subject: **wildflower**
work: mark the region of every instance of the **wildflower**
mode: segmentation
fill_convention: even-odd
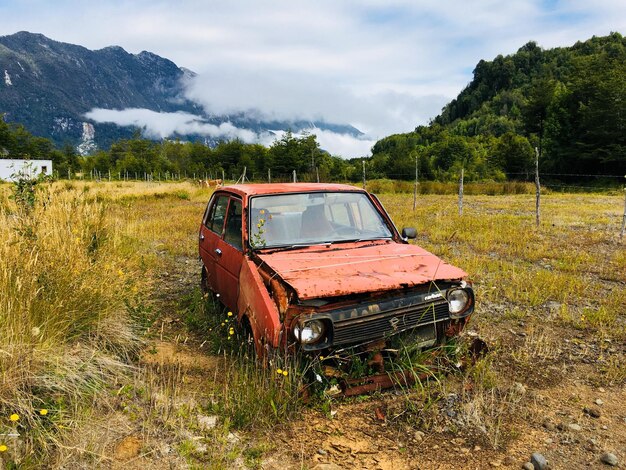
[[[265,210],[263,209],[261,209],[260,212],[260,214],[265,214]]]
[[[227,314],[228,317],[231,317],[233,314],[230,310]]]
[[[48,414],[48,410],[44,408],[39,410],[39,414],[42,416],[44,416]]]
[[[19,415],[15,413],[11,415],[10,416],[10,421],[15,422],[17,422],[19,419]]]
[[[229,330],[229,334],[232,335],[234,334],[234,328],[231,327]]]
[[[285,370],[282,372],[283,376],[287,377],[288,376],[288,372],[289,371]]]
[[[324,356],[319,356],[319,360],[322,361],[324,360]]]
[[[281,374],[283,373],[282,369],[277,369],[276,372],[277,374]]]
[[[6,452],[8,449],[6,445],[5,444],[1,444],[0,447],[0,453],[2,452]]]
[[[221,325],[222,327],[225,326],[225,322],[222,322]]]
[[[121,278],[124,274],[122,270],[118,270],[117,274],[118,274]]]

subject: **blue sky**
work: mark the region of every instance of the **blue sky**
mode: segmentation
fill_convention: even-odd
[[[353,124],[368,135],[360,140],[318,132],[321,144],[332,151],[349,156],[365,155],[374,140],[392,133],[405,132],[427,122],[470,81],[473,68],[480,59],[492,60],[497,54],[510,54],[532,39],[544,48],[570,45],[579,40],[616,31],[626,35],[626,0],[508,0],[452,0],[426,1],[392,0],[309,0],[202,1],[198,0],[78,1],[0,0],[0,36],[26,30],[43,34],[57,40],[96,49],[117,44],[132,53],[149,50],[199,74],[188,94],[211,112],[222,113],[255,109],[270,117],[316,119]],[[133,122],[168,130],[168,123],[175,121],[180,132],[180,117],[133,112]],[[119,111],[119,121],[128,122],[130,111]]]

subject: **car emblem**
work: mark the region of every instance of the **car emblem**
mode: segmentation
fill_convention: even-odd
[[[393,318],[388,321],[393,329],[393,330],[397,330],[398,325],[400,322],[400,320],[396,317]]]

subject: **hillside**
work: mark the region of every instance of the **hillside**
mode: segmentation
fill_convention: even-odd
[[[419,154],[421,169],[426,176],[445,178],[457,173],[462,165],[473,178],[523,177],[532,167],[535,146],[542,153],[540,162],[543,172],[560,173],[623,175],[626,169],[626,39],[617,32],[605,37],[595,37],[566,48],[544,50],[533,42],[529,42],[512,55],[496,57],[493,61],[480,61],[474,70],[472,80],[456,99],[452,100],[428,126],[417,127],[414,132],[391,136],[381,140],[373,148],[374,166],[381,170],[386,168],[397,177],[407,177],[414,173],[414,156]]]

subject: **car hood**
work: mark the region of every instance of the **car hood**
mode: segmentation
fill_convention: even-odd
[[[281,251],[259,255],[261,260],[277,273],[280,277],[294,289],[301,300],[400,289],[420,285],[438,280],[459,280],[467,275],[464,271],[446,263],[436,256],[415,245],[386,242],[365,244],[361,242],[320,247],[312,247],[296,251]]]

